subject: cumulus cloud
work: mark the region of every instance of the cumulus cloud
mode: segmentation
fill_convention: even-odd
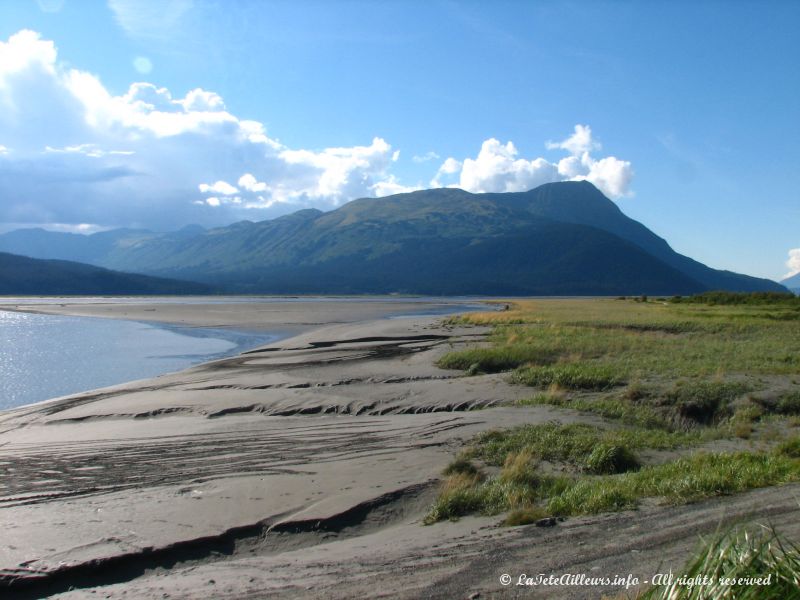
[[[257,181],[257,180],[251,173],[246,173],[240,177],[238,181],[238,185],[244,189],[251,192],[263,192],[267,190],[267,186],[266,183]]]
[[[211,184],[201,183],[198,187],[201,193],[214,193],[229,196],[238,193],[238,189],[226,182],[221,180]]]
[[[430,184],[433,187],[443,187],[441,180],[458,172],[462,167],[462,162],[450,157],[441,164]]]
[[[265,218],[305,206],[331,208],[355,197],[381,195],[413,189],[402,185],[389,171],[400,155],[384,138],[376,137],[367,145],[316,150],[289,148],[270,136],[261,122],[239,118],[228,111],[223,98],[214,92],[197,88],[182,96],[148,82],[133,82],[124,94],[113,95],[96,75],[60,63],[55,44],[26,29],[0,42],[0,197],[9,200],[0,204],[0,222],[101,223],[169,228],[192,222],[214,225],[242,218]],[[116,8],[128,10],[136,3],[114,2]]]
[[[577,124],[574,128],[574,133],[563,141],[559,142],[548,141],[545,146],[549,149],[561,149],[565,150],[571,154],[577,156],[593,150],[599,150],[602,146],[592,139],[591,127],[584,125]]]
[[[785,278],[791,277],[799,273],[800,273],[800,247],[795,249],[790,249],[788,252],[788,259],[785,264],[789,271],[784,277]]]
[[[576,125],[573,134],[561,142],[546,142],[546,148],[553,150],[565,150],[571,154],[554,163],[544,158],[526,159],[519,156],[519,152],[513,142],[509,141],[504,144],[493,138],[484,141],[477,156],[459,161],[451,157],[441,165],[431,184],[436,187],[447,185],[473,192],[513,192],[529,190],[542,184],[559,181],[590,181],[612,199],[631,195],[630,186],[633,176],[631,163],[612,156],[595,159],[590,152],[601,149],[600,143],[593,139],[590,127],[585,125]]]
[[[102,226],[141,226],[168,230],[191,222],[215,226],[244,218],[263,219],[304,207],[330,209],[357,197],[388,195],[420,189],[403,183],[392,172],[400,153],[379,135],[364,145],[310,149],[289,148],[273,137],[261,122],[233,115],[219,94],[199,88],[180,94],[145,81],[133,82],[123,94],[112,94],[96,75],[61,62],[55,44],[32,31],[22,30],[0,45],[0,223],[93,223]],[[611,156],[596,158],[592,155],[601,149],[588,126],[578,125],[566,140],[547,143],[550,149],[569,153],[559,161],[522,157],[512,141],[486,140],[475,157],[445,159],[437,169],[430,186],[454,185],[475,192],[522,191],[550,181],[588,179],[613,198],[630,195],[631,164]],[[142,25],[135,13],[136,1],[114,0],[116,18],[126,20],[132,31]],[[440,157],[432,151],[408,161],[423,164]],[[177,20],[189,4],[174,3]]]

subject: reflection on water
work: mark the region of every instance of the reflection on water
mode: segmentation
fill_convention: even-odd
[[[331,297],[237,297],[111,298],[97,297],[75,298],[5,298],[0,298],[0,410],[61,396],[176,371],[210,360],[227,356],[279,339],[279,335],[206,328],[193,328],[119,320],[34,314],[4,311],[1,305],[29,304],[122,303],[184,303],[281,302],[285,303],[331,301],[377,302],[405,304],[394,311],[387,308],[387,318],[442,315],[488,308],[465,299],[397,298],[380,297],[351,299]]]
[[[226,331],[165,327],[138,322],[9,312],[0,310],[0,410],[64,395],[176,371],[198,363],[228,355],[274,340],[276,336]]]

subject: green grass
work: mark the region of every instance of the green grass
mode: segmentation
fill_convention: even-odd
[[[511,429],[489,431],[477,437],[474,444],[466,451],[474,458],[478,458],[491,465],[503,465],[511,453],[527,452],[538,459],[553,462],[565,462],[581,468],[588,467],[587,462],[592,453],[600,445],[624,448],[631,452],[646,448],[662,450],[674,449],[698,443],[704,439],[702,434],[694,432],[672,432],[661,430],[611,428],[606,429],[584,424],[562,424],[554,422],[534,425],[522,425]]]
[[[475,365],[478,372],[508,371],[529,366],[547,367],[567,363],[579,363],[608,368],[611,375],[621,381],[639,377],[706,378],[716,375],[722,367],[726,373],[766,374],[800,374],[800,321],[791,316],[800,312],[781,303],[724,305],[606,300],[536,300],[515,302],[511,310],[498,313],[476,313],[459,318],[460,322],[495,326],[491,348],[473,348],[450,353],[441,359],[440,366],[465,370]],[[532,379],[533,385],[539,385],[538,379]]]
[[[538,515],[575,516],[635,508],[643,498],[656,498],[668,504],[682,504],[757,488],[800,481],[800,459],[787,456],[786,452],[778,450],[773,452],[701,453],[669,462],[622,473],[573,478],[540,474],[531,453],[524,452],[509,454],[502,470],[497,476],[485,479],[458,474],[448,477],[434,505],[424,520],[427,525],[445,519],[455,519],[471,513],[491,515],[507,511],[531,511]]]
[[[586,363],[565,363],[551,366],[531,366],[518,368],[514,373],[512,380],[525,385],[539,387],[547,387],[553,385],[572,390],[607,390],[623,383],[622,379],[611,366]]]
[[[517,405],[550,405],[570,408],[575,410],[592,413],[630,425],[652,429],[662,429],[670,431],[677,429],[674,419],[670,417],[670,411],[643,403],[638,403],[622,397],[583,398],[579,397],[570,398],[563,394],[541,393],[529,398],[518,400]]]
[[[716,496],[732,494],[746,490],[800,480],[800,461],[775,452],[769,453],[738,452],[733,454],[701,453],[660,465],[645,467],[638,471],[611,476],[579,480],[559,494],[550,498],[546,507],[552,514],[565,516],[589,514],[631,507],[635,507],[641,498],[655,497],[672,504],[681,504]]]
[[[549,405],[593,413],[616,423],[609,428],[554,423],[527,425],[482,434],[464,452],[459,465],[450,466],[441,494],[425,521],[429,523],[472,513],[493,514],[510,511],[506,523],[530,522],[546,515],[570,516],[636,507],[645,497],[671,503],[682,503],[800,479],[800,436],[786,441],[787,431],[800,423],[800,303],[781,295],[707,294],[693,299],[579,300],[519,300],[507,311],[460,316],[452,322],[494,326],[489,347],[475,347],[451,352],[438,361],[441,367],[465,370],[470,374],[509,372],[512,382],[540,389],[517,405]],[[722,438],[745,439],[752,437],[771,450],[722,454],[697,454],[654,465],[665,457],[651,452],[683,448]]]
[[[731,600],[800,600],[800,547],[784,539],[770,528],[754,535],[742,527],[717,535],[702,546],[683,571],[675,574],[672,582],[652,587],[639,596],[639,600],[704,600],[708,599]],[[704,581],[705,585],[689,586],[684,583],[692,579]],[[763,578],[769,577],[768,584]]]
[[[800,297],[788,292],[740,292],[712,291],[686,297],[676,296],[670,299],[670,302],[675,303],[717,305],[736,305],[761,306],[788,305],[800,307]]]

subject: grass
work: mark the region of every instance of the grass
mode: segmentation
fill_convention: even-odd
[[[662,450],[673,449],[697,443],[702,439],[700,435],[690,432],[671,432],[660,430],[603,428],[582,424],[562,424],[553,422],[534,425],[524,425],[500,431],[496,430],[479,435],[472,446],[466,451],[471,457],[480,459],[490,465],[504,465],[508,455],[525,452],[540,460],[566,463],[588,472],[594,470],[588,459],[599,446],[619,448],[618,452],[632,452],[646,448]]]
[[[605,390],[610,389],[622,383],[620,378],[610,366],[587,363],[565,363],[551,366],[530,366],[517,369],[513,375],[512,381],[530,386],[543,387],[555,385],[561,388],[573,390]]]
[[[652,587],[639,596],[639,600],[704,600],[710,598],[725,600],[797,600],[800,596],[800,547],[784,539],[770,527],[755,535],[742,528],[719,534],[703,545],[682,572],[675,574],[671,582]],[[703,580],[704,585],[689,586],[685,582]]]
[[[731,416],[730,403],[750,389],[747,385],[736,382],[704,381],[687,382],[679,381],[675,387],[667,393],[666,398],[675,408],[679,415],[700,423],[709,424],[718,420],[724,416]]]
[[[751,293],[719,291],[711,291],[687,297],[676,296],[670,299],[670,302],[679,303],[717,305],[737,305],[760,306],[788,305],[800,307],[800,298],[791,292],[755,292]]]
[[[670,504],[681,504],[721,495],[726,495],[747,490],[800,480],[800,461],[775,452],[756,453],[748,452],[728,453],[700,453],[663,464],[643,468],[638,471],[614,476],[582,479],[549,500],[546,508],[553,514],[566,516],[588,514],[636,506],[638,500],[647,497],[657,497]]]
[[[506,511],[517,511],[514,521],[521,519],[521,513],[527,511],[534,515],[575,516],[635,508],[643,498],[656,498],[666,504],[682,504],[757,488],[800,481],[800,459],[787,455],[786,449],[768,452],[700,453],[661,464],[639,468],[637,464],[623,464],[627,472],[576,478],[547,475],[539,472],[533,454],[529,452],[510,453],[498,476],[484,479],[460,474],[452,475],[446,479],[438,499],[424,521],[428,524],[445,519],[454,519],[475,512],[491,515]]]
[[[798,374],[800,370],[800,320],[782,317],[787,310],[800,316],[800,312],[781,304],[758,304],[716,305],[662,302],[639,302],[612,300],[516,300],[509,311],[470,314],[456,319],[462,323],[495,326],[491,348],[473,348],[450,353],[441,359],[439,366],[466,370],[474,365],[479,372],[509,371],[520,368],[577,363],[607,368],[617,380],[631,380],[638,377],[691,378],[710,378],[717,374],[721,365],[728,373],[765,374]],[[539,380],[533,378],[532,385],[540,385]]]
[[[519,426],[478,436],[448,470],[442,492],[425,520],[430,523],[471,513],[496,514],[507,512],[504,524],[530,523],[546,516],[570,516],[636,507],[646,497],[669,503],[682,503],[800,479],[800,436],[786,440],[787,432],[800,424],[800,302],[782,295],[713,293],[687,299],[518,300],[503,312],[477,313],[454,318],[453,322],[493,326],[488,346],[457,350],[442,357],[438,365],[474,374],[508,372],[512,382],[536,389],[520,406],[547,405],[593,413],[614,422],[610,427],[553,423]],[[723,438],[732,438],[728,453],[698,453],[671,459],[653,452],[687,448]],[[760,451],[732,452],[754,436]]]

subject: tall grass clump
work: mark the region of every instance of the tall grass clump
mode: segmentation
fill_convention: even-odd
[[[609,365],[585,363],[563,363],[549,366],[530,366],[518,368],[514,373],[513,378],[515,382],[534,387],[546,387],[555,385],[565,389],[576,390],[607,390],[623,383],[622,377]]]
[[[638,597],[642,600],[705,600],[709,599],[730,600],[800,600],[800,547],[784,539],[770,527],[764,532],[752,534],[743,529],[738,529],[719,534],[703,545],[683,571],[673,576],[672,581],[649,589]],[[689,586],[681,583],[693,579],[697,581],[703,580],[704,585]]]
[[[564,488],[565,482],[559,478],[540,474],[537,469],[537,460],[531,452],[525,450],[507,455],[502,468],[496,476],[485,480],[481,473],[474,475],[463,472],[456,472],[448,476],[444,481],[437,499],[423,521],[427,525],[443,520],[455,520],[462,516],[473,513],[493,515],[508,511],[515,513],[509,524],[519,524],[528,519],[540,518],[545,515],[541,507],[537,507],[535,503],[539,499]]]
[[[639,499],[648,497],[657,498],[671,504],[682,504],[712,497],[731,494],[747,490],[800,480],[800,461],[775,453],[761,453],[738,452],[730,454],[704,453],[678,459],[672,462],[643,468],[635,472],[578,480],[562,492],[550,498],[546,507],[552,514],[565,516],[580,515],[634,507]]]

